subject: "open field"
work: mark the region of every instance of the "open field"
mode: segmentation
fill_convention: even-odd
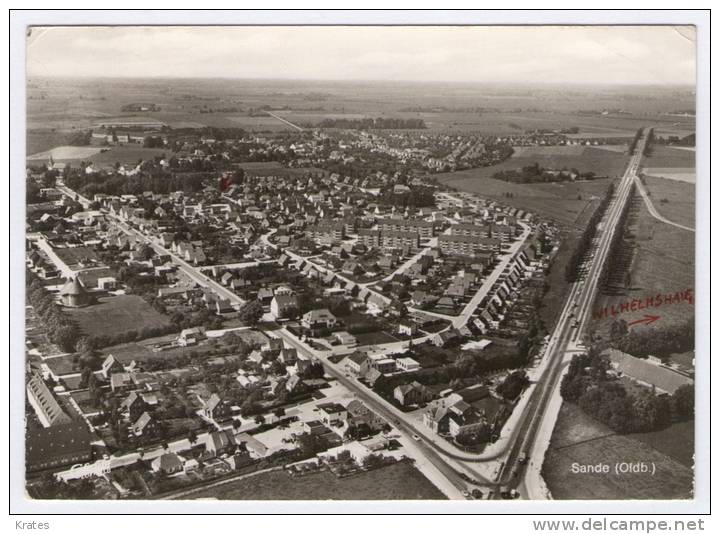
[[[214,498],[227,500],[377,500],[396,499],[400,500],[417,499],[445,499],[444,495],[427,480],[411,463],[404,462],[345,478],[338,478],[328,471],[324,471],[295,478],[283,471],[275,471],[258,475],[232,483],[225,484],[217,488],[193,494],[193,498]]]
[[[643,168],[695,168],[696,156],[695,151],[672,147],[662,146],[653,146],[650,155],[644,158],[642,162]]]
[[[604,425],[587,416],[576,406],[564,402],[543,464],[543,475],[554,499],[688,499],[692,498],[693,470],[668,455],[669,447],[673,447],[672,441],[687,434],[688,429],[681,425],[674,425],[663,431],[645,435],[643,441],[636,435],[621,436],[613,433]],[[617,462],[644,462],[651,470],[654,463],[655,473],[615,473],[615,467]],[[573,473],[571,467],[574,462],[583,465],[609,465],[610,473]]]
[[[674,168],[647,168],[643,169],[643,173],[647,176],[655,178],[664,178],[692,184],[696,184],[696,172],[694,168],[684,168],[678,167]]]
[[[391,116],[401,118],[423,118],[431,131],[460,133],[465,132],[503,135],[538,129],[557,129],[577,126],[583,136],[631,136],[641,125],[653,126],[662,134],[694,131],[695,118],[691,116],[668,116],[668,110],[694,108],[693,92],[650,87],[595,89],[588,87],[569,88],[547,84],[520,88],[495,84],[380,82],[348,82],[303,80],[177,79],[65,79],[33,78],[27,81],[27,111],[28,139],[35,137],[28,154],[45,150],[60,143],[43,144],[31,130],[49,129],[91,128],[95,122],[131,117],[162,122],[176,128],[191,124],[214,126],[238,126],[252,130],[285,130],[287,126],[269,117],[249,117],[249,112],[267,105],[282,116],[310,123],[334,116]],[[151,102],[161,107],[160,111],[140,114],[122,112],[122,106],[132,102]],[[627,113],[601,115],[603,109],[625,109]],[[227,113],[220,111],[205,113],[212,109],[239,110]]]
[[[653,432],[632,434],[628,436],[644,443],[645,443],[679,462],[687,467],[692,469],[694,465],[694,435],[695,425],[694,421],[685,421],[687,422],[677,423],[665,429]]]
[[[162,327],[169,324],[168,318],[157,312],[139,296],[133,295],[119,295],[100,298],[97,304],[82,308],[73,309],[67,308],[67,312],[78,324],[83,333],[87,335],[97,335],[102,334],[111,335],[132,330],[140,331],[144,328]]]
[[[495,179],[490,177],[502,167],[512,169],[538,161],[529,157],[526,162],[519,165],[506,162],[498,166],[481,168],[435,175],[439,182],[462,191],[473,192],[489,198],[494,198],[503,203],[523,209],[554,220],[561,224],[582,225],[592,211],[592,205],[603,196],[612,179],[598,179],[590,181],[537,184],[518,184]],[[525,158],[516,158],[508,161],[517,162]],[[606,152],[612,157],[618,157],[614,154]],[[513,197],[507,197],[508,192]],[[624,160],[625,156],[619,157]]]
[[[33,154],[27,157],[28,161],[39,160],[46,161],[50,158],[56,161],[62,161],[83,160],[100,152],[102,147],[82,146],[59,146],[49,150]]]
[[[693,228],[695,227],[695,184],[683,182],[678,180],[650,177],[646,177],[644,182],[649,193],[654,206],[660,214],[670,220],[684,225]]]
[[[596,305],[597,310],[612,304],[616,306],[634,298],[642,299],[659,294],[665,295],[694,288],[694,233],[669,225],[652,217],[641,200],[636,200],[636,214],[632,229],[636,248],[631,270],[630,285],[625,295],[600,296]],[[657,313],[661,318],[650,327],[642,325],[632,328],[661,328],[665,326],[684,322],[694,314],[694,306],[684,301],[671,305],[662,307]],[[644,311],[624,313],[623,318],[629,322],[643,317]],[[606,328],[612,321],[612,316],[597,322],[598,328]],[[675,214],[667,213],[667,217],[673,220],[673,216],[679,222],[684,218],[676,216],[679,211]],[[677,204],[686,211],[691,204]],[[681,183],[664,180],[671,184],[686,185]],[[690,216],[685,214],[686,219]]]

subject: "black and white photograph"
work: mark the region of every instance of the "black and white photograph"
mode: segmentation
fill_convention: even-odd
[[[699,440],[695,406],[711,400],[696,393],[696,362],[706,367],[710,352],[696,351],[696,323],[710,311],[699,307],[696,277],[696,230],[710,221],[696,219],[696,187],[703,179],[696,144],[698,37],[695,24],[403,24],[242,24],[160,24],[162,12],[146,24],[28,24],[24,31],[22,167],[9,178],[20,191],[22,270],[15,276],[22,347],[12,358],[24,377],[19,403],[24,499],[34,502],[245,501],[465,501],[476,514],[498,502],[520,506],[529,501],[693,501],[697,496]]]

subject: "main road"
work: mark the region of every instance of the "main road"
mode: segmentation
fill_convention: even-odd
[[[614,193],[614,197],[599,227],[599,237],[587,265],[587,273],[584,278],[574,283],[546,350],[548,365],[541,382],[534,392],[537,398],[526,414],[524,437],[516,442],[506,462],[501,476],[503,480],[514,480],[516,485],[521,482],[530,497],[541,498],[543,483],[539,479],[541,466],[561,403],[559,399],[559,385],[573,348],[581,347],[582,337],[594,304],[599,284],[611,247],[614,235],[617,231],[623,210],[632,192],[647,137],[645,130]],[[524,481],[518,476],[523,469],[518,460],[521,454],[529,458],[534,469],[525,470]]]

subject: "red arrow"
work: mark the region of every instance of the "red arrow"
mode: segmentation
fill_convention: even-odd
[[[659,317],[661,316],[650,315],[646,315],[641,319],[634,321],[627,324],[628,327],[631,326],[638,324],[642,324],[649,325],[661,318]]]

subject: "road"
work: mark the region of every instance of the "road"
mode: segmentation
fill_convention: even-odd
[[[519,223],[523,228],[523,234],[512,244],[507,252],[501,256],[502,258],[500,262],[489,276],[485,279],[477,292],[463,310],[460,315],[452,320],[453,326],[459,328],[467,324],[474,311],[516,256],[518,252],[525,242],[531,232],[531,227],[521,222]]]
[[[635,176],[635,183],[641,195],[650,214],[655,218],[662,222],[690,232],[695,232],[695,229],[672,221],[666,218],[659,213],[652,202],[648,193],[644,185],[638,176]]]
[[[146,235],[132,227],[116,216],[102,209],[108,221],[113,224],[127,234],[133,236],[152,247],[156,253],[170,256],[173,262],[183,273],[200,286],[209,289],[220,297],[229,301],[234,308],[238,309],[245,304],[244,300],[231,290],[221,285],[202,273],[199,268],[190,264],[160,243],[158,239]],[[68,187],[59,183],[56,188],[69,197],[79,202],[87,208],[91,201]]]
[[[282,122],[299,131],[304,131],[304,128],[301,127],[275,114],[269,111],[266,111],[267,114],[272,117]]]
[[[107,216],[109,220],[126,233],[134,236],[149,245],[156,253],[161,254],[169,255],[173,261],[183,273],[200,286],[209,289],[222,298],[227,299],[236,310],[245,304],[244,300],[231,290],[214,281],[209,277],[200,272],[200,268],[193,266],[162,245],[157,239],[152,238],[133,228],[118,218],[108,213]]]
[[[546,354],[549,363],[539,387],[534,391],[536,398],[526,414],[524,438],[516,442],[507,460],[500,478],[504,480],[514,480],[520,483],[520,476],[513,477],[512,472],[516,469],[520,472],[525,471],[526,475],[523,485],[537,498],[537,488],[542,485],[536,478],[541,473],[539,469],[527,470],[517,464],[520,454],[524,453],[535,463],[541,462],[547,449],[551,432],[543,432],[544,440],[536,440],[538,432],[541,428],[553,427],[557,416],[556,411],[547,409],[551,400],[559,395],[559,385],[568,360],[568,348],[579,341],[590,317],[592,308],[595,301],[599,283],[623,209],[629,199],[636,177],[646,140],[647,129],[641,139],[615,192],[614,197],[604,217],[597,245],[587,265],[587,274],[584,279],[574,283],[554,331],[549,341]],[[554,403],[558,411],[561,403]]]

